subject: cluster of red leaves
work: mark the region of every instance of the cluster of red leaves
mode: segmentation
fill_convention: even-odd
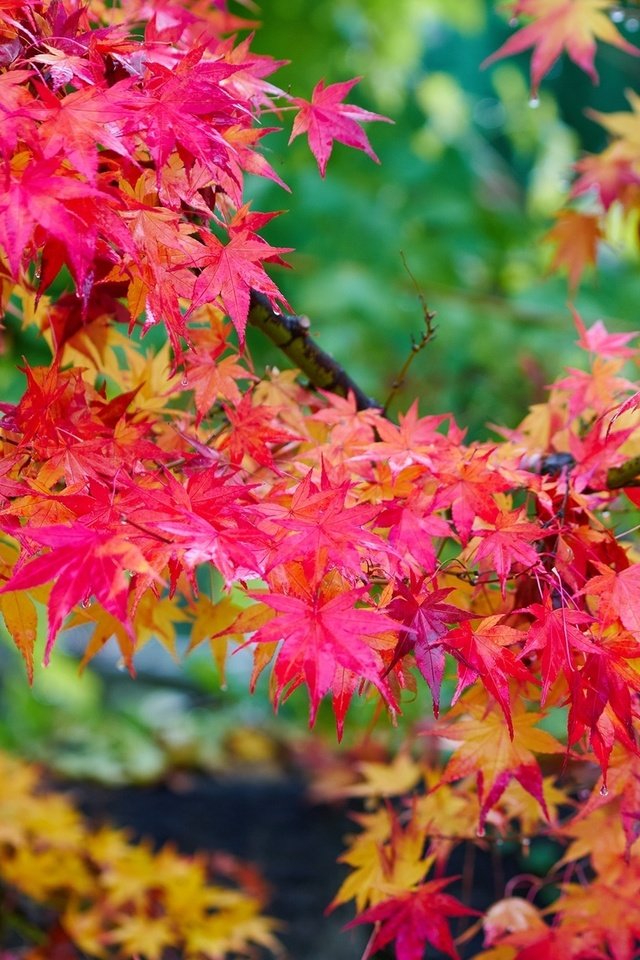
[[[424,799],[450,796],[459,813],[457,835],[521,815],[504,807],[518,789],[530,823],[552,817],[543,756],[564,753],[565,762],[597,763],[621,807],[624,842],[617,869],[630,871],[610,895],[638,884],[631,774],[623,786],[611,756],[636,764],[637,695],[640,690],[640,568],[631,538],[617,534],[609,516],[628,505],[619,491],[639,473],[640,421],[634,383],[623,376],[623,365],[638,356],[625,337],[576,320],[589,368],[571,371],[503,442],[469,443],[451,417],[419,416],[416,403],[394,424],[375,409],[357,412],[354,401],[305,391],[290,372],[258,377],[232,337],[243,341],[252,288],[277,305],[286,301],[264,269],[287,251],[270,246],[258,233],[273,215],[251,211],[242,198],[245,171],[279,179],[256,147],[268,130],[254,125],[267,112],[294,107],[293,137],[307,131],[322,174],[335,139],[374,154],[358,122],[381,118],[341,102],[354,81],[316,89],[310,102],[287,96],[265,79],[279,66],[230,34],[247,27],[221,5],[127,2],[83,5],[55,0],[1,6],[0,90],[4,191],[0,200],[0,278],[3,307],[39,327],[54,356],[50,367],[26,368],[26,389],[19,403],[1,403],[0,520],[0,611],[32,673],[40,601],[49,608],[45,662],[62,628],[81,625],[87,638],[86,661],[113,637],[130,667],[138,646],[155,636],[174,650],[177,622],[191,626],[191,648],[207,640],[221,665],[229,639],[253,646],[255,680],[270,663],[276,704],[305,684],[313,722],[322,698],[331,697],[340,735],[354,694],[376,697],[395,716],[420,673],[430,689],[435,716],[453,678],[452,706],[428,731],[460,744]],[[380,866],[374,883],[360,876],[359,919],[378,923],[374,949],[395,940],[398,960],[420,960],[425,942],[456,956],[446,917],[468,913],[427,870],[446,861],[438,836],[446,831],[433,813],[405,829],[390,814],[369,855]],[[632,958],[637,931],[631,918],[622,947],[593,925],[587,903],[598,886],[565,893],[555,927],[537,926],[539,937],[561,941],[563,956]],[[606,7],[606,0],[530,0],[517,11],[539,17]],[[163,323],[170,342],[153,355],[123,333]],[[202,565],[218,572],[223,586],[218,596],[199,595],[196,574]],[[538,726],[553,710],[567,712],[566,746]],[[560,955],[551,951],[504,940],[504,960]],[[63,266],[73,278],[73,290],[47,296],[51,283],[59,292]],[[598,883],[616,885],[619,878],[594,863]],[[590,955],[580,945],[588,927]]]

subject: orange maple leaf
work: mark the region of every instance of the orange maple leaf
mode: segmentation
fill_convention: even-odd
[[[553,228],[543,237],[544,241],[556,244],[550,270],[556,270],[562,267],[567,267],[570,287],[573,292],[578,287],[582,274],[587,266],[595,266],[598,242],[603,236],[599,217],[572,210],[567,210],[560,213]]]
[[[544,796],[542,774],[533,753],[561,753],[566,749],[549,733],[536,727],[542,715],[535,712],[526,712],[522,703],[515,705],[512,716],[513,728],[512,736],[501,714],[495,709],[488,709],[482,703],[465,703],[464,708],[465,716],[454,723],[436,726],[433,732],[462,742],[449,761],[443,775],[443,782],[450,782],[475,774],[478,781],[478,794],[481,802],[478,833],[482,834],[488,812],[501,796],[510,781],[515,780],[539,802],[547,820],[549,816]]]

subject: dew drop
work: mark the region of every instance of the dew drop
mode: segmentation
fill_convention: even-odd
[[[529,856],[531,843],[530,839],[528,837],[524,837],[521,841],[521,846],[522,856],[526,858]]]
[[[119,518],[119,520],[120,524],[124,524],[123,525],[127,523],[127,519],[126,515],[122,514],[121,514]]]
[[[89,607],[91,602],[90,599],[85,599],[81,601],[81,607],[85,609]]]
[[[228,684],[225,682],[224,682],[220,684],[220,690],[224,692],[228,690]]]
[[[529,99],[528,104],[531,109],[536,109],[540,106],[540,100],[537,96],[533,96]]]
[[[485,836],[486,832],[484,826],[479,824],[476,830],[476,835],[481,838]]]
[[[636,18],[630,18],[626,20],[625,27],[627,31],[633,33],[637,32],[640,28],[640,21]]]
[[[511,28],[515,28],[518,26],[519,22],[518,18],[514,16],[509,19],[508,23]]]
[[[185,375],[181,380],[181,386],[186,387],[188,386],[188,379]]]
[[[610,10],[610,19],[615,23],[619,23],[623,21],[625,17],[624,10],[618,8]]]
[[[126,672],[127,670],[127,666],[124,659],[122,658],[121,658],[117,661],[116,665],[116,669],[120,672]]]
[[[600,796],[605,797],[607,797],[609,793],[607,786],[603,784],[600,789]]]

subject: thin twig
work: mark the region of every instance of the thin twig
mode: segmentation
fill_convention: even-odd
[[[423,294],[416,280],[407,263],[404,253],[401,253],[403,265],[415,288],[419,300],[421,304],[425,326],[421,339],[417,342],[412,336],[412,344],[410,352],[398,375],[395,379],[382,411],[385,416],[390,405],[397,394],[404,386],[408,372],[415,358],[435,336],[436,330],[433,322],[436,316],[435,312],[429,310]]]

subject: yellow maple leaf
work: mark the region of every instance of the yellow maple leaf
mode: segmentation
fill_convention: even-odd
[[[542,776],[534,753],[562,753],[566,749],[552,735],[535,726],[543,718],[540,713],[526,711],[522,703],[515,703],[512,715],[513,739],[503,717],[495,708],[468,698],[460,701],[455,710],[450,713],[446,723],[436,725],[430,732],[439,733],[449,739],[462,741],[449,761],[443,775],[443,782],[450,782],[473,775],[477,777],[481,802],[479,828],[481,833],[488,812],[501,796],[509,782],[514,779],[537,800],[548,817],[544,798]],[[465,713],[462,719],[449,723],[452,714]]]
[[[163,916],[151,917],[143,914],[124,918],[119,921],[116,929],[111,932],[110,937],[111,941],[119,945],[124,955],[129,957],[139,954],[145,957],[145,960],[160,960],[167,948],[175,944],[176,937],[170,919]]]
[[[340,887],[330,906],[333,908],[354,898],[358,914],[367,907],[413,889],[423,880],[434,862],[434,855],[424,855],[425,832],[414,819],[404,829],[398,822],[394,813],[385,806],[372,814],[360,815],[353,818],[365,829],[353,839],[348,850],[338,859],[354,869]]]
[[[34,603],[26,592],[21,591],[0,595],[0,609],[7,629],[12,639],[25,661],[29,683],[33,683],[33,666],[34,648],[37,632],[37,613]]]

